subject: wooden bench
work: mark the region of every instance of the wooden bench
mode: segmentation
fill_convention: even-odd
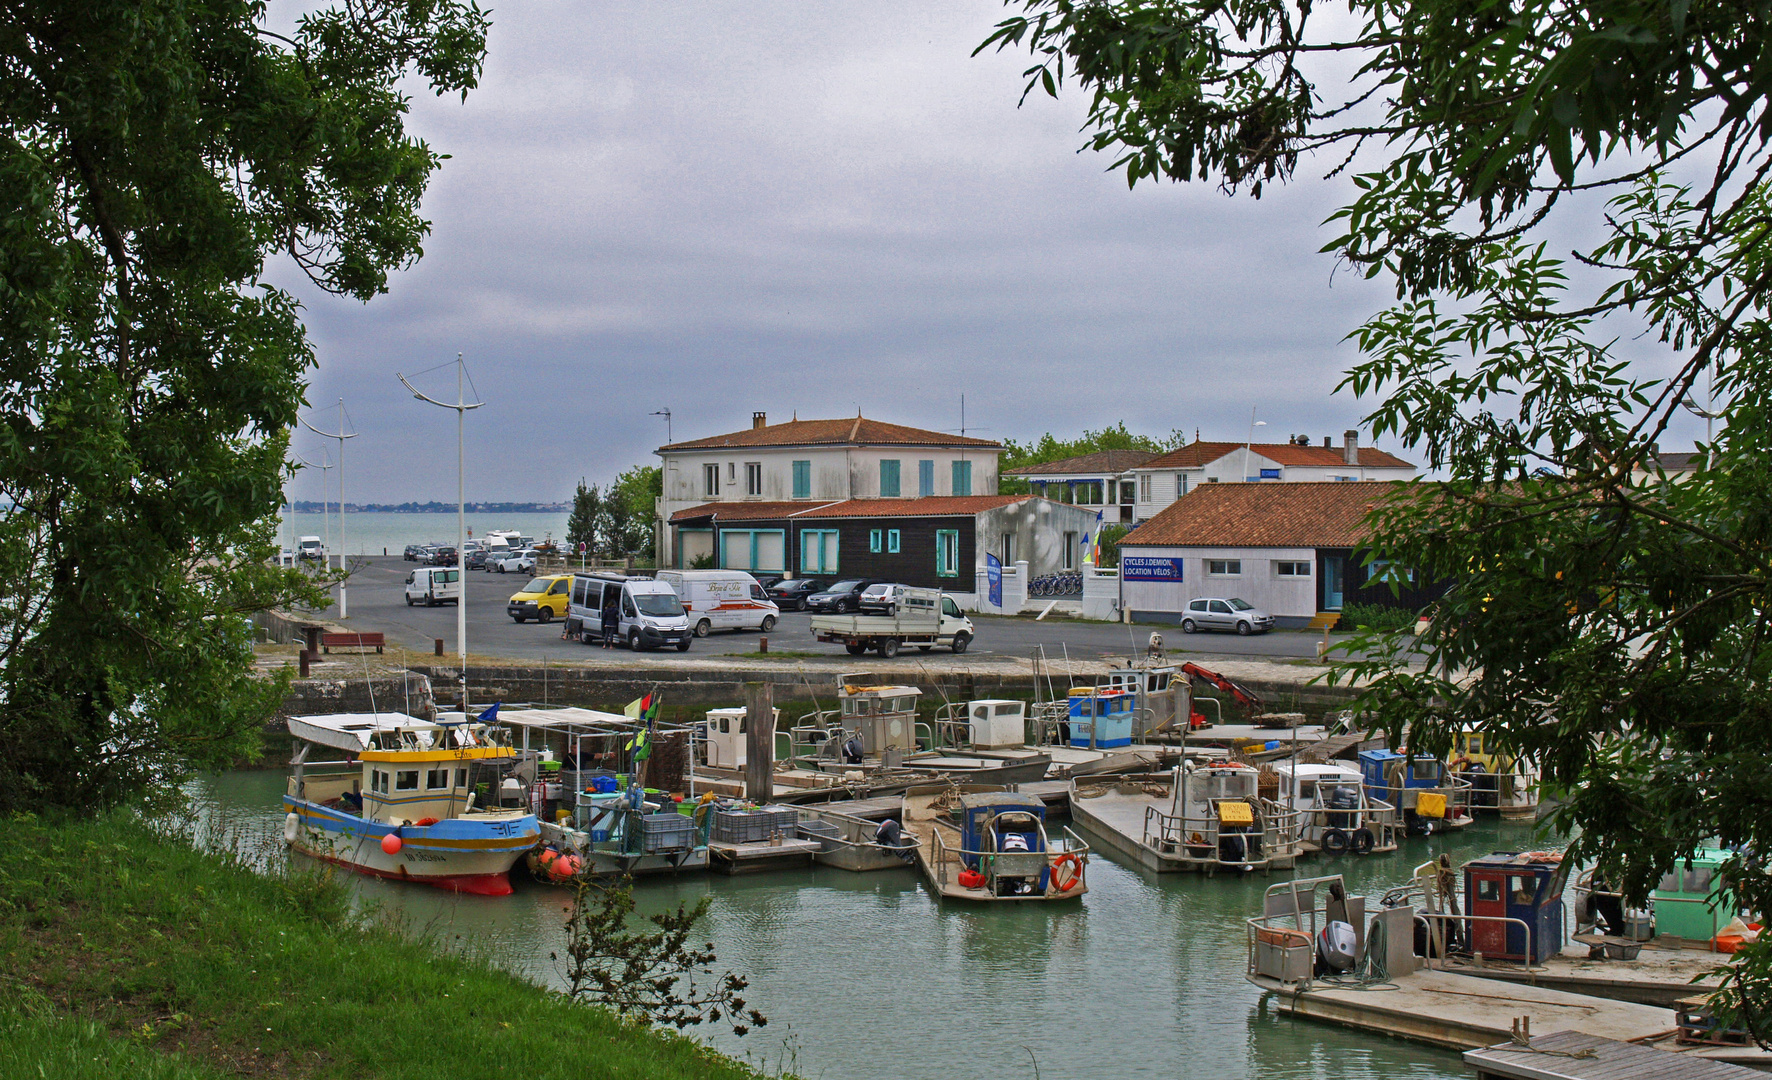
[[[321,638],[322,652],[329,653],[332,647],[347,648],[354,648],[359,652],[372,647],[378,655],[384,652],[385,636],[380,632],[364,632],[362,633],[324,633]]]

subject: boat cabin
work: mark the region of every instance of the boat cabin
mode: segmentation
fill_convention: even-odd
[[[1134,738],[1173,728],[1178,720],[1185,726],[1192,712],[1192,684],[1173,664],[1155,667],[1135,667],[1110,672],[1098,679],[1098,687],[1129,693],[1134,699]]]
[[[1078,687],[1070,690],[1068,714],[1070,746],[1094,749],[1130,746],[1133,740],[1133,727],[1136,698],[1129,691],[1099,687]]]
[[[1176,819],[1170,826],[1162,848],[1171,854],[1179,846],[1191,857],[1241,865],[1264,859],[1263,834],[1268,823],[1258,794],[1259,774],[1254,768],[1236,762],[1193,768],[1178,766],[1174,769],[1172,815]]]
[[[1727,886],[1720,870],[1733,853],[1723,849],[1701,849],[1688,861],[1682,860],[1663,876],[1657,888],[1651,892],[1655,934],[1678,937],[1690,941],[1711,941],[1735,917],[1736,909],[1732,892]]]
[[[1361,772],[1349,765],[1302,763],[1287,760],[1272,763],[1280,782],[1279,801],[1299,814],[1300,839],[1333,856],[1350,851],[1361,856],[1376,850],[1393,850],[1396,844],[1390,804],[1368,798]]]
[[[1464,867],[1465,903],[1470,922],[1470,949],[1486,958],[1538,964],[1560,952],[1563,947],[1564,908],[1561,897],[1571,865],[1559,852],[1500,852],[1474,860]]]
[[[995,895],[1043,894],[1047,889],[1048,861],[1045,828],[1045,804],[1037,798],[1012,792],[988,792],[962,795],[959,811],[961,822],[961,861],[969,870],[985,873]]]
[[[920,691],[917,687],[900,685],[844,685],[839,686],[839,720],[844,731],[859,736],[863,755],[876,757],[890,750],[913,751],[917,748],[915,729]]]
[[[747,734],[746,725],[747,709],[739,707],[708,710],[706,714],[704,733],[706,749],[706,764],[713,769],[743,769],[747,759]],[[779,725],[780,710],[776,709],[773,713]]]
[[[515,757],[502,730],[475,722],[433,723],[400,714],[335,714],[325,716],[289,718],[289,730],[302,744],[294,758],[287,788],[290,796],[323,805],[335,805],[369,821],[384,824],[407,824],[426,818],[441,820],[455,818],[475,810],[500,810],[500,788]],[[355,753],[355,761],[308,763],[308,755],[315,745]]]
[[[1368,799],[1388,802],[1402,812],[1407,831],[1415,835],[1430,834],[1456,819],[1468,819],[1469,785],[1451,776],[1446,764],[1429,754],[1406,755],[1387,749],[1368,749],[1359,752],[1358,759]]]
[[[1019,749],[1027,743],[1027,709],[1025,701],[1004,699],[983,699],[960,703],[947,703],[938,713],[935,727],[938,738],[943,745],[951,747],[968,747],[979,750]]]

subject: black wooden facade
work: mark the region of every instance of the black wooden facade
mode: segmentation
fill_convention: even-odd
[[[1394,592],[1389,581],[1374,581],[1373,568],[1364,565],[1369,552],[1357,549],[1317,549],[1317,605],[1319,611],[1329,609],[1326,593],[1329,581],[1328,563],[1330,559],[1340,559],[1346,576],[1341,605],[1360,604],[1403,609],[1417,613],[1450,589],[1451,582],[1424,582],[1419,579],[1405,583]]]
[[[785,536],[786,570],[795,577],[842,578],[870,578],[913,586],[971,593],[975,589],[978,519],[974,514],[943,516],[873,516],[766,519],[752,518],[723,522],[715,518],[678,520],[673,531],[674,564],[683,565],[681,539],[677,530],[711,528],[717,564],[724,566],[725,544],[721,535],[728,530],[779,531]],[[806,562],[806,535],[817,532],[836,535],[836,569],[832,572]],[[953,532],[957,544],[952,575],[939,574],[938,545],[941,532]],[[770,568],[758,567],[755,572],[762,573]],[[751,571],[752,567],[732,567]]]

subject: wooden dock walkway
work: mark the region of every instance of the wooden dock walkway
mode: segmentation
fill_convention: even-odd
[[[848,815],[874,821],[899,817],[903,796],[894,794],[855,800],[837,801],[827,804],[828,808]],[[1017,784],[1017,791],[1040,798],[1049,810],[1069,814],[1069,782],[1060,780],[1047,780]]]
[[[1524,1040],[1524,1045],[1514,1041],[1465,1052],[1463,1060],[1475,1070],[1478,1080],[1748,1080],[1764,1076],[1755,1070],[1688,1054],[1674,1054],[1667,1051],[1571,1031],[1563,1031]]]

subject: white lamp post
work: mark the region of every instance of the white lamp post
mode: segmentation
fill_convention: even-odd
[[[305,467],[321,469],[322,473],[322,485],[323,551],[329,551],[331,543],[329,496],[327,489],[326,474],[333,467],[323,450],[322,463],[316,464],[297,456],[297,460]],[[299,537],[296,535],[296,542],[292,544],[292,562],[299,557]],[[292,536],[295,536],[292,521]]]
[[[464,422],[465,412],[483,406],[483,402],[465,403],[465,362],[458,352],[458,399],[456,403],[441,402],[419,391],[400,373],[396,376],[417,399],[443,408],[456,410],[458,418],[458,543],[455,550],[459,589],[457,608],[459,676],[462,713],[465,717],[468,711],[467,659],[466,638],[466,589],[464,548],[466,539],[465,520],[465,479]]]
[[[1252,406],[1251,415],[1251,422],[1248,439],[1245,446],[1244,475],[1246,481],[1251,479],[1250,469],[1252,453],[1252,442],[1254,429],[1259,426],[1266,426],[1265,422],[1256,420],[1256,408]]]
[[[339,420],[339,431],[335,434],[322,431],[302,417],[301,422],[313,432],[323,437],[338,440],[339,461],[337,465],[339,472],[340,518],[339,541],[339,568],[342,572],[346,569],[343,468],[345,439],[356,437],[356,433],[345,433],[344,403],[341,397],[338,402]],[[339,616],[341,620],[348,618],[348,603],[346,577],[342,576],[339,583]]]

